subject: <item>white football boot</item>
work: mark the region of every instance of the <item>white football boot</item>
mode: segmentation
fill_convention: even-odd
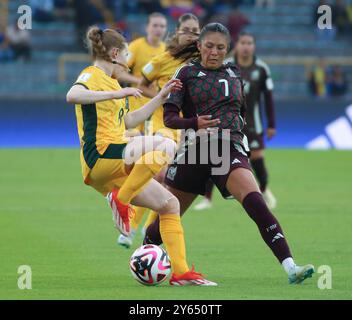
[[[194,208],[197,212],[198,211],[204,210],[212,208],[212,203],[208,198],[204,197],[203,198]]]
[[[302,283],[305,279],[312,277],[313,273],[315,272],[314,267],[313,265],[309,264],[308,265],[302,266],[294,266],[289,272],[288,276],[289,284],[298,284]]]
[[[132,246],[134,237],[137,230],[131,229],[129,237],[122,234],[120,234],[117,241],[118,245],[122,246],[128,249],[129,248]]]

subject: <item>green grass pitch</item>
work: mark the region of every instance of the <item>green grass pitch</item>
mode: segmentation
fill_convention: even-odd
[[[197,271],[203,272],[210,279],[219,283],[219,287],[172,287],[165,283],[158,287],[143,287],[132,278],[128,266],[130,254],[140,244],[141,236],[137,237],[133,249],[127,250],[116,245],[117,233],[112,223],[110,210],[102,196],[82,183],[78,150],[72,149],[0,149],[0,299],[262,299],[352,299],[352,169],[352,152],[342,152],[334,151],[320,152],[292,150],[267,150],[267,159],[272,189],[278,199],[278,207],[274,212],[283,227],[296,261],[301,264],[312,263],[318,268],[323,265],[331,266],[332,273],[332,289],[320,290],[317,284],[321,274],[317,273],[302,285],[288,285],[287,276],[262,240],[255,225],[235,201],[224,201],[217,192],[213,209],[202,212],[189,210],[183,220],[189,263],[194,263]],[[17,286],[18,275],[17,270],[20,265],[29,265],[32,270],[32,290],[19,290]]]

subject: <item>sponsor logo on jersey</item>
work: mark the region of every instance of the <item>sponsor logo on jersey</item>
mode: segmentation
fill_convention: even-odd
[[[177,172],[177,167],[172,167],[170,166],[167,173],[167,178],[173,181],[174,181],[175,176]]]
[[[232,162],[232,164],[238,163],[242,163],[241,162],[239,159],[235,158]]]
[[[83,83],[88,81],[91,78],[92,74],[90,73],[84,73],[82,74],[78,77],[77,82],[83,82]]]
[[[148,64],[144,66],[143,71],[146,75],[147,74],[151,73],[154,69],[154,68],[152,63],[148,63]]]
[[[236,74],[234,72],[231,68],[227,68],[226,70],[228,73],[230,77],[237,78]]]
[[[206,76],[206,74],[201,71],[200,71],[197,76],[200,77]]]

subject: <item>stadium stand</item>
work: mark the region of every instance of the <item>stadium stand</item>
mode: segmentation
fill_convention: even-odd
[[[351,39],[338,37],[333,43],[317,40],[314,26],[312,26],[312,12],[318,2],[315,0],[282,0],[276,1],[274,7],[262,8],[252,5],[248,5],[248,1],[242,1],[240,8],[241,12],[247,16],[250,23],[245,29],[256,34],[258,54],[270,64],[276,87],[275,93],[278,97],[303,96],[309,95],[307,83],[307,74],[309,70],[319,56],[325,56],[328,62],[342,65],[350,83],[352,82],[352,52]],[[39,23],[34,21],[31,33],[33,51],[31,62],[15,61],[1,64],[0,77],[3,81],[0,90],[0,97],[11,97],[13,92],[17,92],[17,97],[39,96],[50,97],[61,96],[72,82],[81,68],[89,63],[82,50],[77,44],[75,23],[71,21],[54,21],[47,23]],[[131,13],[124,17],[123,25],[130,38],[135,36],[143,31],[143,25],[146,20],[146,14],[136,13]],[[17,7],[29,1],[8,0],[9,24],[18,20]],[[173,29],[174,23],[170,18],[169,30]]]

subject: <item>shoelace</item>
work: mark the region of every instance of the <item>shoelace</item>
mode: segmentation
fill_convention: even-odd
[[[135,212],[134,208],[130,205],[128,203],[127,208],[127,216],[125,215],[121,215],[122,219],[125,223],[131,220],[135,216]]]
[[[136,213],[135,209],[130,205],[129,204],[128,213],[128,217],[130,220],[134,218]]]
[[[135,214],[135,209],[129,204],[125,205],[127,206],[127,210],[128,216],[126,217],[127,216],[122,216],[122,220],[125,222],[126,222],[134,218]],[[118,192],[117,192],[115,201],[117,200],[117,196]]]
[[[192,269],[188,272],[196,276],[203,277],[204,277],[202,273],[195,272],[194,269],[194,264],[192,264]]]

